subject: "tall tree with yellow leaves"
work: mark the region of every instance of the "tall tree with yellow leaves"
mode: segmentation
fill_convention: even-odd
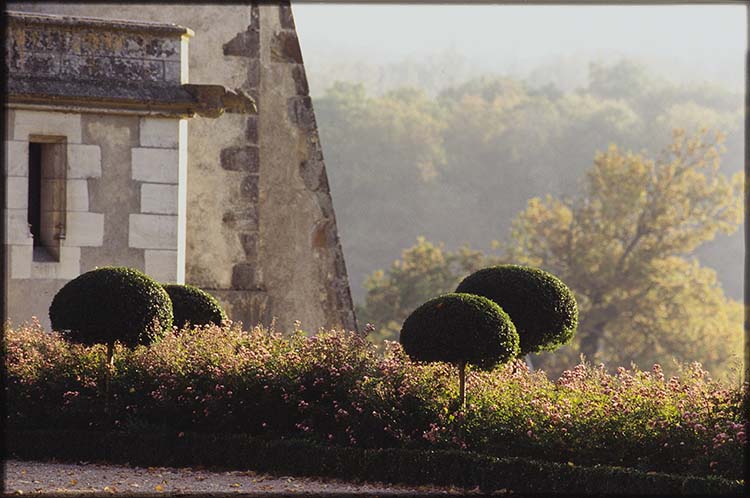
[[[585,176],[582,195],[575,199],[533,198],[513,223],[511,242],[495,246],[505,248],[508,259],[516,263],[538,266],[560,277],[574,292],[580,308],[579,329],[573,344],[555,354],[539,358],[544,366],[554,371],[567,366],[582,352],[588,360],[600,360],[612,365],[627,365],[632,361],[645,367],[671,356],[683,361],[702,360],[706,367],[719,367],[742,349],[742,305],[725,296],[714,271],[703,267],[691,255],[697,247],[721,233],[729,234],[735,231],[742,219],[743,178],[740,173],[729,179],[720,172],[723,136],[705,131],[689,137],[682,130],[675,130],[672,142],[659,157],[652,159],[642,153],[624,152],[612,144],[606,152],[596,154],[593,167]]]

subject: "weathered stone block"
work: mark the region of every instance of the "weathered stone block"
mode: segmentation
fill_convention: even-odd
[[[165,38],[149,36],[138,35],[123,35],[124,43],[122,49],[116,54],[122,57],[135,58],[168,60],[179,62],[180,58],[181,41],[176,38]]]
[[[132,148],[132,180],[158,183],[170,183],[174,184],[178,183],[179,176],[178,161],[178,151],[174,149],[140,148]]]
[[[334,248],[337,241],[336,238],[335,226],[329,219],[324,219],[315,223],[315,224],[311,232],[311,247],[314,249],[330,249]]]
[[[162,61],[123,59],[112,57],[82,57],[74,55],[63,56],[59,73],[63,77],[73,79],[99,79],[111,81],[164,81],[164,65]]]
[[[11,245],[13,246],[8,246],[10,255],[9,268],[10,266],[10,277],[13,279],[23,279],[31,277],[31,270],[33,255],[33,246],[29,245]]]
[[[140,119],[139,133],[140,139],[140,145],[143,147],[166,148],[177,149],[179,140],[179,119],[145,117]]]
[[[4,109],[5,113],[4,120],[5,121],[4,138],[6,142],[6,151],[7,149],[7,141],[12,140],[13,138],[13,132],[15,120],[15,111],[7,108]]]
[[[242,147],[234,147],[226,148],[221,151],[220,162],[223,169],[233,171],[243,171],[249,173],[257,173],[259,170],[259,150],[258,146],[244,146]]]
[[[314,160],[305,160],[300,163],[299,170],[300,177],[302,178],[306,188],[312,191],[316,191],[321,187],[322,179],[325,175],[324,166],[322,162]]]
[[[303,130],[310,131],[316,129],[316,122],[311,99],[310,97],[293,97],[288,99],[288,110],[289,120]]]
[[[259,237],[258,233],[241,233],[237,235],[239,235],[240,241],[246,256],[247,260],[252,261],[256,261],[258,255],[258,251]]]
[[[180,62],[174,62],[164,61],[164,81],[172,83],[187,83],[187,81],[182,81],[182,66]]]
[[[15,33],[21,32],[22,43],[26,51],[43,52],[61,52],[71,50],[72,33],[69,31],[64,31],[50,27],[50,30],[23,29],[23,30],[17,28],[10,30]]]
[[[281,31],[276,33],[272,39],[271,46],[271,62],[291,63],[302,64],[303,61],[300,47],[296,32],[292,31]]]
[[[307,144],[308,158],[313,159],[319,161],[324,161],[321,144],[318,136],[316,132],[308,134],[307,140]]]
[[[27,209],[28,207],[28,178],[24,177],[6,177],[6,208]]]
[[[240,198],[254,204],[258,202],[259,196],[259,175],[248,175],[241,181],[240,186]]]
[[[5,229],[6,231],[5,240],[7,244],[20,245],[33,245],[33,238],[29,230],[27,209],[4,209],[5,223]]]
[[[31,279],[60,279],[69,280],[77,277],[80,273],[81,248],[77,247],[61,247],[59,262],[31,262]]]
[[[66,224],[66,237],[62,242],[62,246],[91,247],[101,247],[103,244],[104,230],[104,215],[100,213],[78,212],[68,212]]]
[[[259,136],[258,133],[258,122],[257,115],[252,115],[247,117],[246,122],[245,134],[245,138],[248,143],[257,145]]]
[[[17,176],[28,177],[28,157],[29,147],[28,142],[22,141],[5,141],[5,149],[4,174],[8,176]]]
[[[141,184],[141,213],[170,214],[177,214],[178,210],[178,186],[165,184]]]
[[[333,281],[331,285],[335,295],[336,310],[352,310],[352,301],[348,281],[339,277]]]
[[[279,19],[281,27],[285,29],[289,29],[294,30],[295,26],[293,17],[291,7],[288,3],[282,3],[279,8]]]
[[[301,96],[305,96],[309,95],[309,87],[304,66],[302,65],[297,65],[292,68],[292,76],[295,83],[295,90],[297,95]]]
[[[101,151],[99,145],[69,145],[67,146],[68,178],[76,179],[100,178],[102,173],[101,164]]]
[[[8,63],[6,67],[15,74],[26,75],[33,75],[36,77],[55,77],[61,73],[61,62],[59,54],[49,53],[35,53],[30,52],[19,54],[11,59]]]
[[[179,60],[180,52],[180,40],[176,38],[164,38],[145,35],[140,33],[136,34],[125,32],[118,33],[110,30],[103,31],[97,30],[86,30],[77,32],[73,43],[77,48],[79,53],[84,56],[93,56],[112,55],[123,58],[144,59]]]
[[[253,0],[251,4],[251,22],[250,29],[260,30],[260,21],[259,4],[259,0]]]
[[[176,250],[178,245],[177,235],[178,221],[178,217],[170,215],[142,214],[131,214],[129,217],[129,247],[145,249],[163,249]]]
[[[253,263],[238,263],[233,266],[232,273],[232,288],[236,290],[249,290],[258,289],[259,285],[257,274],[257,265]]]
[[[242,322],[243,328],[247,329],[260,324],[267,326],[270,325],[272,318],[272,301],[269,295],[265,291],[259,290],[235,290],[204,288],[204,289],[219,300],[226,313],[236,322]]]
[[[28,141],[30,135],[56,136],[66,137],[68,143],[77,144],[81,144],[81,115],[68,113],[21,110],[15,110],[15,123],[14,140]]]
[[[150,276],[160,282],[169,283],[177,283],[177,278],[178,266],[177,251],[169,250],[144,250],[145,264],[145,272]]]
[[[73,179],[66,182],[66,210],[70,212],[75,211],[89,211],[88,181],[84,179]]]
[[[250,58],[247,62],[247,77],[245,82],[243,86],[246,90],[259,88],[260,84],[261,65],[259,58]]]
[[[240,232],[252,232],[258,230],[258,213],[257,206],[244,206],[225,211],[222,217],[222,221],[228,229]]]
[[[334,218],[334,210],[332,200],[332,198],[328,192],[327,187],[324,189],[322,185],[317,192],[317,196],[318,204],[321,210],[322,218]],[[326,178],[325,176],[322,178]],[[327,180],[326,183],[327,186]]]
[[[260,32],[251,25],[247,30],[239,33],[223,46],[223,52],[225,56],[257,57],[259,53],[260,43]]]

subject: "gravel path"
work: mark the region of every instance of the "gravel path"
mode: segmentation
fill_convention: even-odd
[[[83,462],[79,464],[9,460],[5,464],[4,494],[33,494],[37,493],[61,495],[80,494],[202,494],[211,493],[236,494],[252,496],[319,495],[395,496],[412,495],[426,496],[479,494],[479,490],[466,490],[459,488],[443,488],[427,486],[413,487],[391,485],[379,483],[352,483],[335,480],[272,476],[251,471],[221,471],[196,468],[133,467],[118,465],[108,465]]]

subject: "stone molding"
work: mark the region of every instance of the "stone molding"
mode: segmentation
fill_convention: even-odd
[[[6,35],[5,66],[8,76],[6,106],[18,109],[175,117],[190,117],[197,115],[214,118],[225,112],[255,113],[255,101],[242,90],[232,91],[220,85],[193,85],[187,83],[187,60],[188,38],[194,34],[189,29],[173,24],[137,22],[14,12],[6,12],[8,27]]]

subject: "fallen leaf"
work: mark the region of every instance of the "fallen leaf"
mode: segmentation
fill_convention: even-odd
[[[76,479],[71,479],[69,482],[69,483],[71,486],[75,486],[78,482],[78,480]]]
[[[233,483],[229,485],[232,487],[238,487],[242,486],[238,483]]]
[[[106,492],[112,494],[116,493],[117,489],[113,486],[106,486],[102,489]]]
[[[164,491],[164,487],[160,484],[157,484],[154,489],[158,492],[162,492]]]

